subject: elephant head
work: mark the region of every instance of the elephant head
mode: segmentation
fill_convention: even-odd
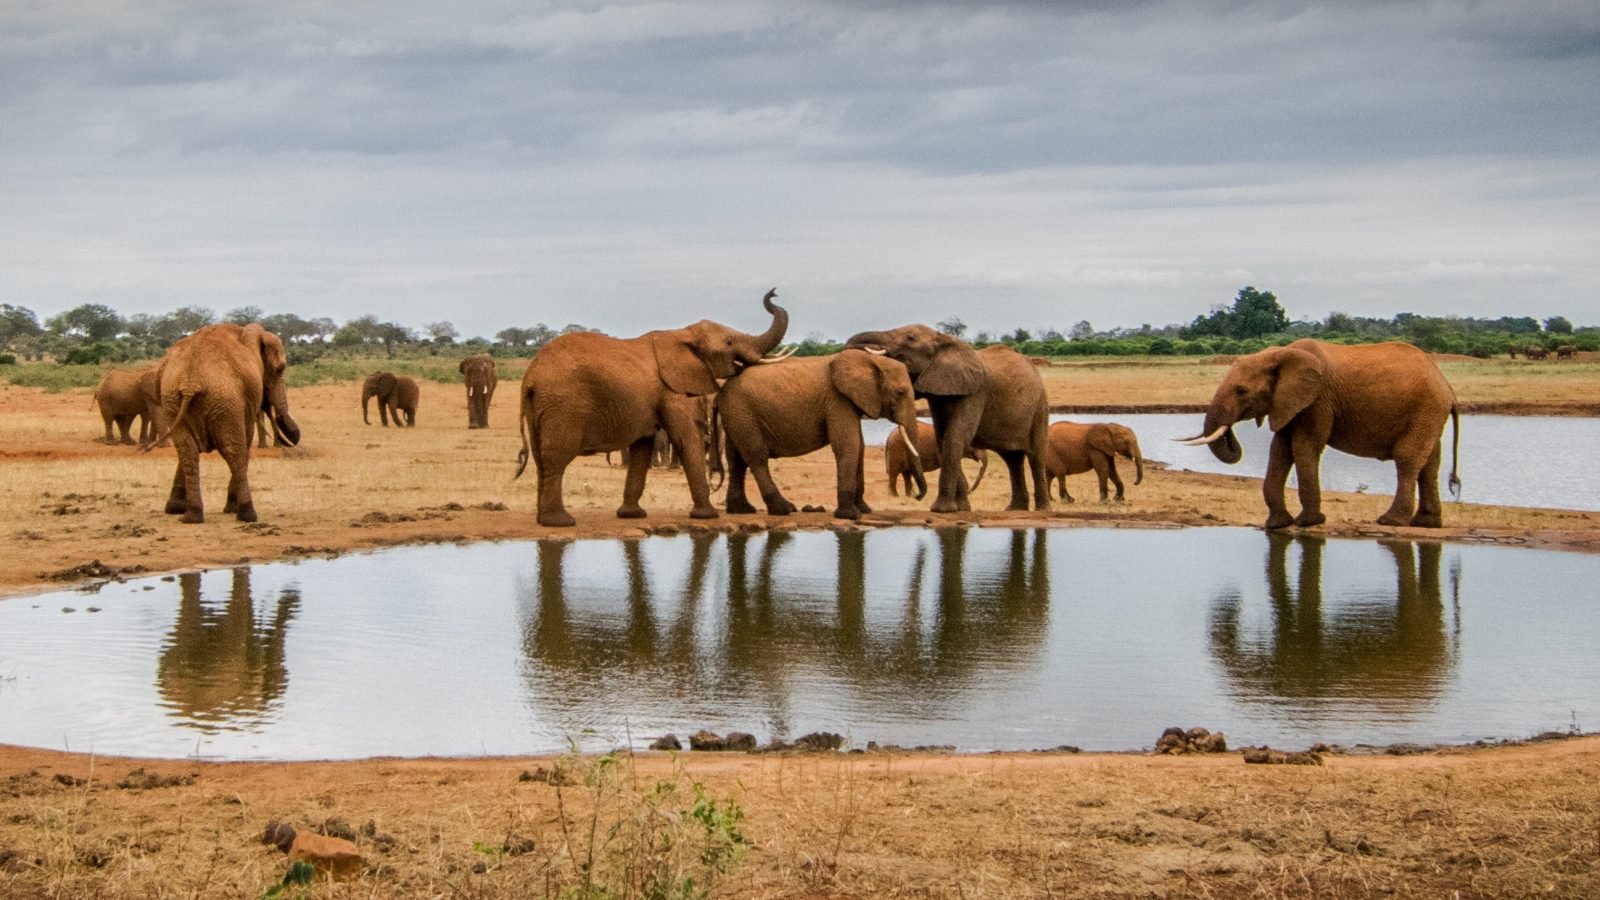
[[[914,438],[918,431],[914,393],[909,374],[905,366],[891,359],[855,350],[844,350],[828,363],[829,378],[834,388],[854,405],[863,416],[870,418],[888,418],[899,426],[898,431],[906,446],[912,476],[917,485],[917,499],[924,497],[928,489]]]
[[[1143,465],[1142,456],[1136,435],[1130,428],[1119,424],[1107,423],[1103,429],[1097,429],[1091,434],[1090,443],[1109,455],[1121,455],[1134,460],[1136,472],[1135,485],[1142,483]]]
[[[780,345],[788,325],[788,312],[773,302],[776,292],[773,288],[763,299],[764,308],[773,316],[771,326],[762,334],[748,334],[710,320],[703,320],[682,328],[653,332],[648,335],[657,361],[661,380],[672,392],[696,396],[708,395],[717,392],[717,382],[731,377],[742,367],[769,361],[767,355]]]
[[[380,372],[370,375],[363,383],[362,400],[363,420],[365,424],[370,424],[369,415],[369,400],[374,397],[379,398],[381,404],[389,401],[394,397],[397,383],[395,374],[387,372]]]
[[[857,333],[846,341],[846,348],[881,352],[904,365],[913,379],[913,385],[917,395],[961,396],[975,392],[986,386],[987,374],[975,350],[965,342],[924,325],[914,324],[890,330]]]
[[[1242,449],[1232,430],[1233,424],[1251,419],[1259,426],[1265,417],[1274,433],[1286,427],[1296,416],[1317,400],[1324,388],[1325,364],[1316,354],[1298,348],[1274,347],[1237,359],[1222,379],[1207,409],[1201,435],[1180,442],[1192,445],[1207,444],[1217,458],[1227,464],[1237,463],[1242,457]]]
[[[289,413],[285,376],[287,362],[286,353],[281,339],[258,324],[253,323],[241,329],[239,341],[253,350],[261,358],[263,381],[262,385],[261,410],[267,414],[278,429],[278,435],[287,446],[297,446],[300,440],[300,429]]]

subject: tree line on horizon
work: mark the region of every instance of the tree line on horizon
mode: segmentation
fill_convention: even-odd
[[[1534,346],[1550,349],[1567,343],[1584,350],[1600,350],[1600,326],[1576,327],[1564,316],[1477,318],[1400,313],[1389,319],[1334,312],[1322,320],[1291,320],[1274,293],[1246,285],[1229,304],[1219,304],[1185,324],[1097,330],[1084,319],[1067,329],[1019,327],[1009,332],[979,331],[968,337],[969,326],[953,315],[933,327],[981,346],[1002,343],[1031,356],[1188,356],[1247,353],[1307,336],[1345,344],[1403,340],[1428,351],[1488,358]],[[365,314],[340,324],[327,317],[307,319],[292,313],[270,313],[251,305],[220,314],[202,306],[185,306],[168,313],[124,316],[104,304],[84,304],[40,321],[32,309],[0,303],[0,363],[50,359],[63,364],[126,362],[159,357],[173,342],[203,326],[219,322],[259,322],[285,340],[291,363],[306,363],[328,355],[365,355],[380,349],[388,356],[486,352],[499,357],[529,356],[561,333],[590,330],[576,323],[557,328],[541,323],[503,328],[492,337],[463,338],[450,321],[427,322],[420,330]],[[819,355],[838,351],[840,341],[813,331],[797,345],[797,355]]]

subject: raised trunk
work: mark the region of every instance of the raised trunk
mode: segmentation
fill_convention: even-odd
[[[789,319],[787,311],[773,302],[773,298],[776,294],[776,288],[767,293],[763,299],[764,308],[773,316],[773,321],[769,329],[754,338],[760,354],[765,355],[775,349],[782,341],[786,332]]]

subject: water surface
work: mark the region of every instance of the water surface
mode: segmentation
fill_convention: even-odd
[[[0,742],[116,754],[293,759],[394,755],[527,753],[645,743],[659,733],[743,729],[764,740],[829,729],[865,743],[952,744],[965,751],[1076,745],[1089,749],[1145,749],[1169,724],[1225,730],[1235,745],[1460,741],[1518,737],[1600,721],[1600,605],[1593,602],[1600,557],[1501,547],[1331,540],[1236,529],[888,530],[850,533],[815,532],[433,546],[111,584],[93,594],[65,592],[0,601]]]

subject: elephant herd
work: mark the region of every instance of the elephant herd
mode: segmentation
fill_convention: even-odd
[[[708,477],[727,455],[726,513],[754,514],[744,480],[751,473],[768,515],[786,515],[797,509],[774,480],[769,461],[830,448],[835,460],[835,517],[852,520],[872,511],[866,500],[862,417],[893,422],[884,455],[891,494],[927,491],[926,472],[939,472],[933,513],[966,512],[992,450],[1005,463],[1010,480],[1009,510],[1049,510],[1051,481],[1069,503],[1065,476],[1094,471],[1102,502],[1126,499],[1116,457],[1133,460],[1136,485],[1143,479],[1143,454],[1131,429],[1112,423],[1050,423],[1040,366],[1006,346],[977,347],[921,324],[857,333],[831,356],[793,359],[781,347],[790,318],[772,290],[761,301],[772,321],[764,332],[750,334],[710,320],[622,339],[590,331],[564,334],[547,343],[527,367],[519,392],[519,449],[515,478],[532,462],[537,480],[537,522],[546,528],[574,525],[561,494],[566,470],[577,456],[623,451],[627,470],[617,517],[639,519],[647,473],[669,447],[688,482],[692,519],[717,518]],[[1458,490],[1459,411],[1451,387],[1427,355],[1406,343],[1343,347],[1305,339],[1236,359],[1217,387],[1199,435],[1182,442],[1206,446],[1225,463],[1243,456],[1232,426],[1266,419],[1274,433],[1263,487],[1268,529],[1322,524],[1319,459],[1325,447],[1396,463],[1398,490],[1381,524],[1437,527],[1442,523],[1439,487],[1443,425],[1455,420],[1450,487]],[[203,522],[198,473],[198,454],[217,449],[231,470],[225,511],[255,521],[247,473],[250,445],[258,432],[291,447],[300,441],[284,387],[285,353],[279,337],[256,325],[209,325],[174,344],[162,361],[140,372],[108,372],[96,391],[109,443],[116,425],[127,444],[133,419],[142,416],[142,450],[171,438],[179,456],[166,512]],[[414,427],[419,390],[412,378],[381,371],[365,379],[362,394],[363,421],[377,398],[381,424]],[[493,358],[481,353],[459,364],[468,395],[468,428],[485,428],[497,379]],[[1291,517],[1283,497],[1289,471],[1298,471],[1301,512]],[[961,460],[979,461],[978,478],[969,485]],[[933,425],[917,421],[916,401],[926,402]]]

